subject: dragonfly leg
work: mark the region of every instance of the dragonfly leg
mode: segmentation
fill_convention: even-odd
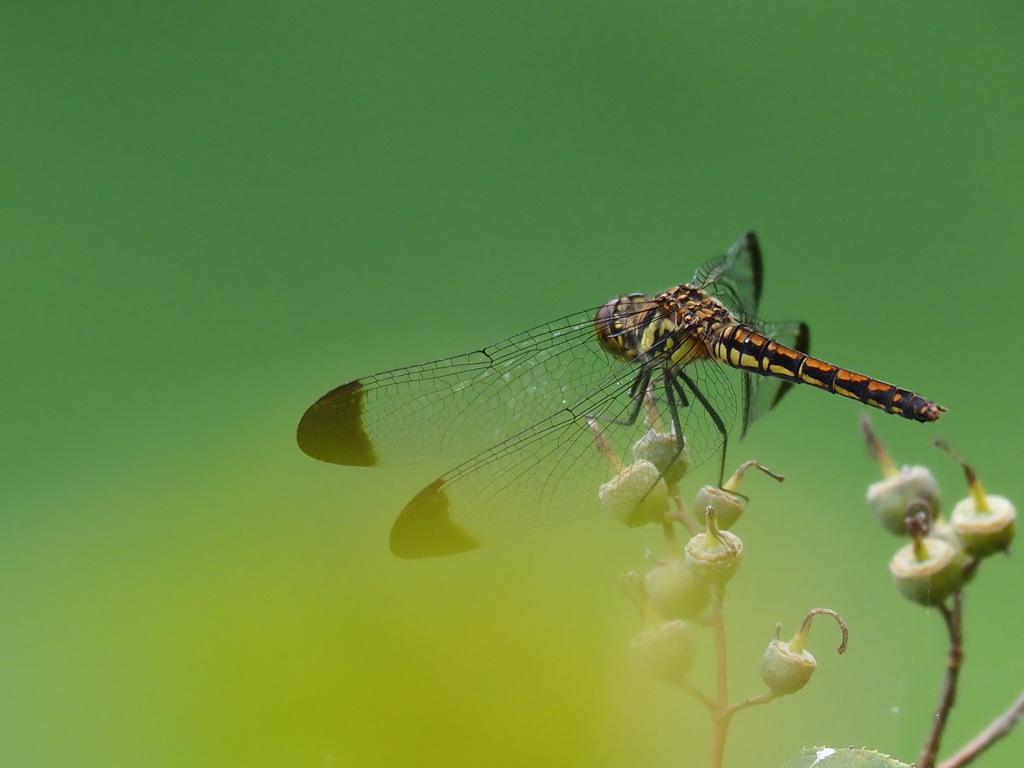
[[[679,413],[679,404],[684,408],[689,407],[689,401],[685,392],[678,384],[673,373],[667,370],[664,372],[663,385],[666,395],[666,405],[669,412],[677,450],[677,458],[683,451],[685,447],[685,437],[682,431],[682,425]],[[680,403],[675,402],[678,396]]]
[[[720,465],[719,488],[724,482],[728,441],[728,428],[723,420],[706,397],[700,390],[692,379],[684,371],[680,370],[675,374],[684,381],[698,401],[703,405],[722,437],[722,444]],[[682,394],[682,387],[674,377],[672,382],[678,393]]]
[[[641,371],[632,384],[630,390],[631,405],[624,419],[614,419],[604,414],[588,414],[585,418],[599,423],[614,424],[622,426],[630,426],[635,423],[645,402],[652,374],[648,371]]]

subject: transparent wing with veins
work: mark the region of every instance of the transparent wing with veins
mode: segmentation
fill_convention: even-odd
[[[612,473],[597,447],[591,425],[595,421],[609,445],[628,464],[632,459],[632,444],[648,430],[637,401],[640,366],[616,362],[596,341],[593,322],[596,307],[556,320],[471,353],[373,375],[333,389],[309,408],[298,426],[298,444],[307,454],[327,462],[363,466],[404,464],[451,456],[473,456],[423,489],[403,510],[392,531],[392,548],[399,556],[418,557],[453,553],[541,525],[577,517],[597,508],[597,489]],[[696,466],[717,454],[739,412],[745,428],[779,399],[787,383],[735,371],[711,359],[697,359],[678,372],[651,371],[652,403],[665,427],[679,422],[691,465]],[[761,262],[756,240],[751,234],[740,239],[726,254],[708,262],[696,271],[693,282],[721,300],[742,321],[753,322],[761,293]],[[759,326],[767,331],[795,338],[797,325]]]

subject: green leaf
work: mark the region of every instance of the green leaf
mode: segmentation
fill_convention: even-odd
[[[907,764],[899,761],[892,757],[873,750],[846,748],[813,747],[806,748],[780,768],[912,768]]]

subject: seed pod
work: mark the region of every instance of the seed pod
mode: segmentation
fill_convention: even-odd
[[[748,500],[739,494],[709,485],[705,485],[699,489],[696,495],[694,506],[695,515],[700,523],[705,523],[707,509],[713,509],[718,519],[718,524],[721,529],[727,529],[734,525],[744,510]]]
[[[760,669],[761,677],[772,693],[779,696],[793,693],[805,686],[816,668],[816,659],[805,647],[809,634],[813,618],[819,614],[826,614],[835,619],[841,631],[842,638],[837,650],[839,654],[844,653],[848,638],[848,631],[845,623],[836,611],[824,608],[810,610],[793,636],[788,642],[779,640],[781,625],[776,625],[772,638],[762,658]]]
[[[637,527],[651,522],[662,523],[667,510],[668,492],[659,470],[650,461],[638,461],[621,469],[611,480],[601,485],[599,489],[599,498],[602,504],[617,520],[630,527]]]
[[[905,518],[908,508],[915,506],[923,506],[928,512],[930,519],[934,520],[938,515],[941,504],[940,492],[936,481],[930,470],[922,466],[903,466],[897,474],[871,484],[867,492],[867,501],[878,523],[886,530],[896,535],[906,535]]]
[[[780,696],[794,693],[806,685],[816,668],[816,661],[813,655],[803,647],[793,648],[791,643],[779,640],[781,625],[777,625],[774,634],[761,660],[760,671],[762,679],[772,693]]]
[[[1001,496],[987,495],[984,499],[984,508],[979,508],[978,501],[974,496],[968,496],[956,504],[951,516],[950,525],[963,542],[963,547],[968,554],[976,558],[982,558],[997,552],[1007,551],[1014,537],[1016,512],[1013,503]]]
[[[665,682],[676,684],[682,683],[695,662],[696,650],[692,635],[687,624],[679,620],[672,620],[655,629],[647,630],[636,636],[630,643],[635,658],[652,676]]]
[[[707,509],[711,509],[716,513],[718,528],[729,529],[736,523],[748,503],[748,499],[738,493],[738,487],[747,470],[755,468],[778,481],[784,480],[784,476],[776,473],[755,461],[746,461],[738,467],[731,477],[720,487],[705,485],[697,493],[694,505],[695,514],[699,522],[705,523]]]
[[[683,561],[677,559],[664,562],[656,566],[644,575],[644,589],[651,605],[659,615],[665,619],[691,619],[701,615],[709,605],[710,593],[707,583],[696,578]]]
[[[635,461],[648,461],[660,470],[666,482],[678,482],[690,469],[689,458],[684,441],[682,448],[674,433],[661,431],[652,428],[631,447]]]
[[[718,530],[715,512],[711,510],[706,513],[706,532],[694,535],[687,543],[685,549],[685,562],[695,576],[706,583],[723,586],[734,576],[741,560],[743,546],[740,538],[731,532]]]
[[[970,556],[980,559],[1000,551],[1007,551],[1015,535],[1016,510],[1013,504],[1005,497],[986,494],[972,467],[962,458],[956,454],[941,440],[938,445],[961,463],[965,473],[970,495],[957,503],[951,516],[950,523],[953,529],[962,540],[964,549]]]
[[[939,605],[963,585],[963,565],[966,559],[964,553],[945,540],[926,535],[899,549],[890,562],[890,570],[894,577],[897,588],[906,598],[923,605],[930,606]]]
[[[944,517],[939,516],[931,525],[928,535],[932,537],[944,540],[953,545],[955,549],[963,550],[963,542],[959,536],[950,524]]]

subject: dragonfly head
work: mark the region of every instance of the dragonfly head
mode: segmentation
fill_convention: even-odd
[[[630,362],[640,353],[640,334],[638,330],[641,326],[639,320],[652,305],[649,299],[643,293],[633,293],[608,301],[598,309],[594,321],[595,333],[598,341],[602,348],[620,362]]]

